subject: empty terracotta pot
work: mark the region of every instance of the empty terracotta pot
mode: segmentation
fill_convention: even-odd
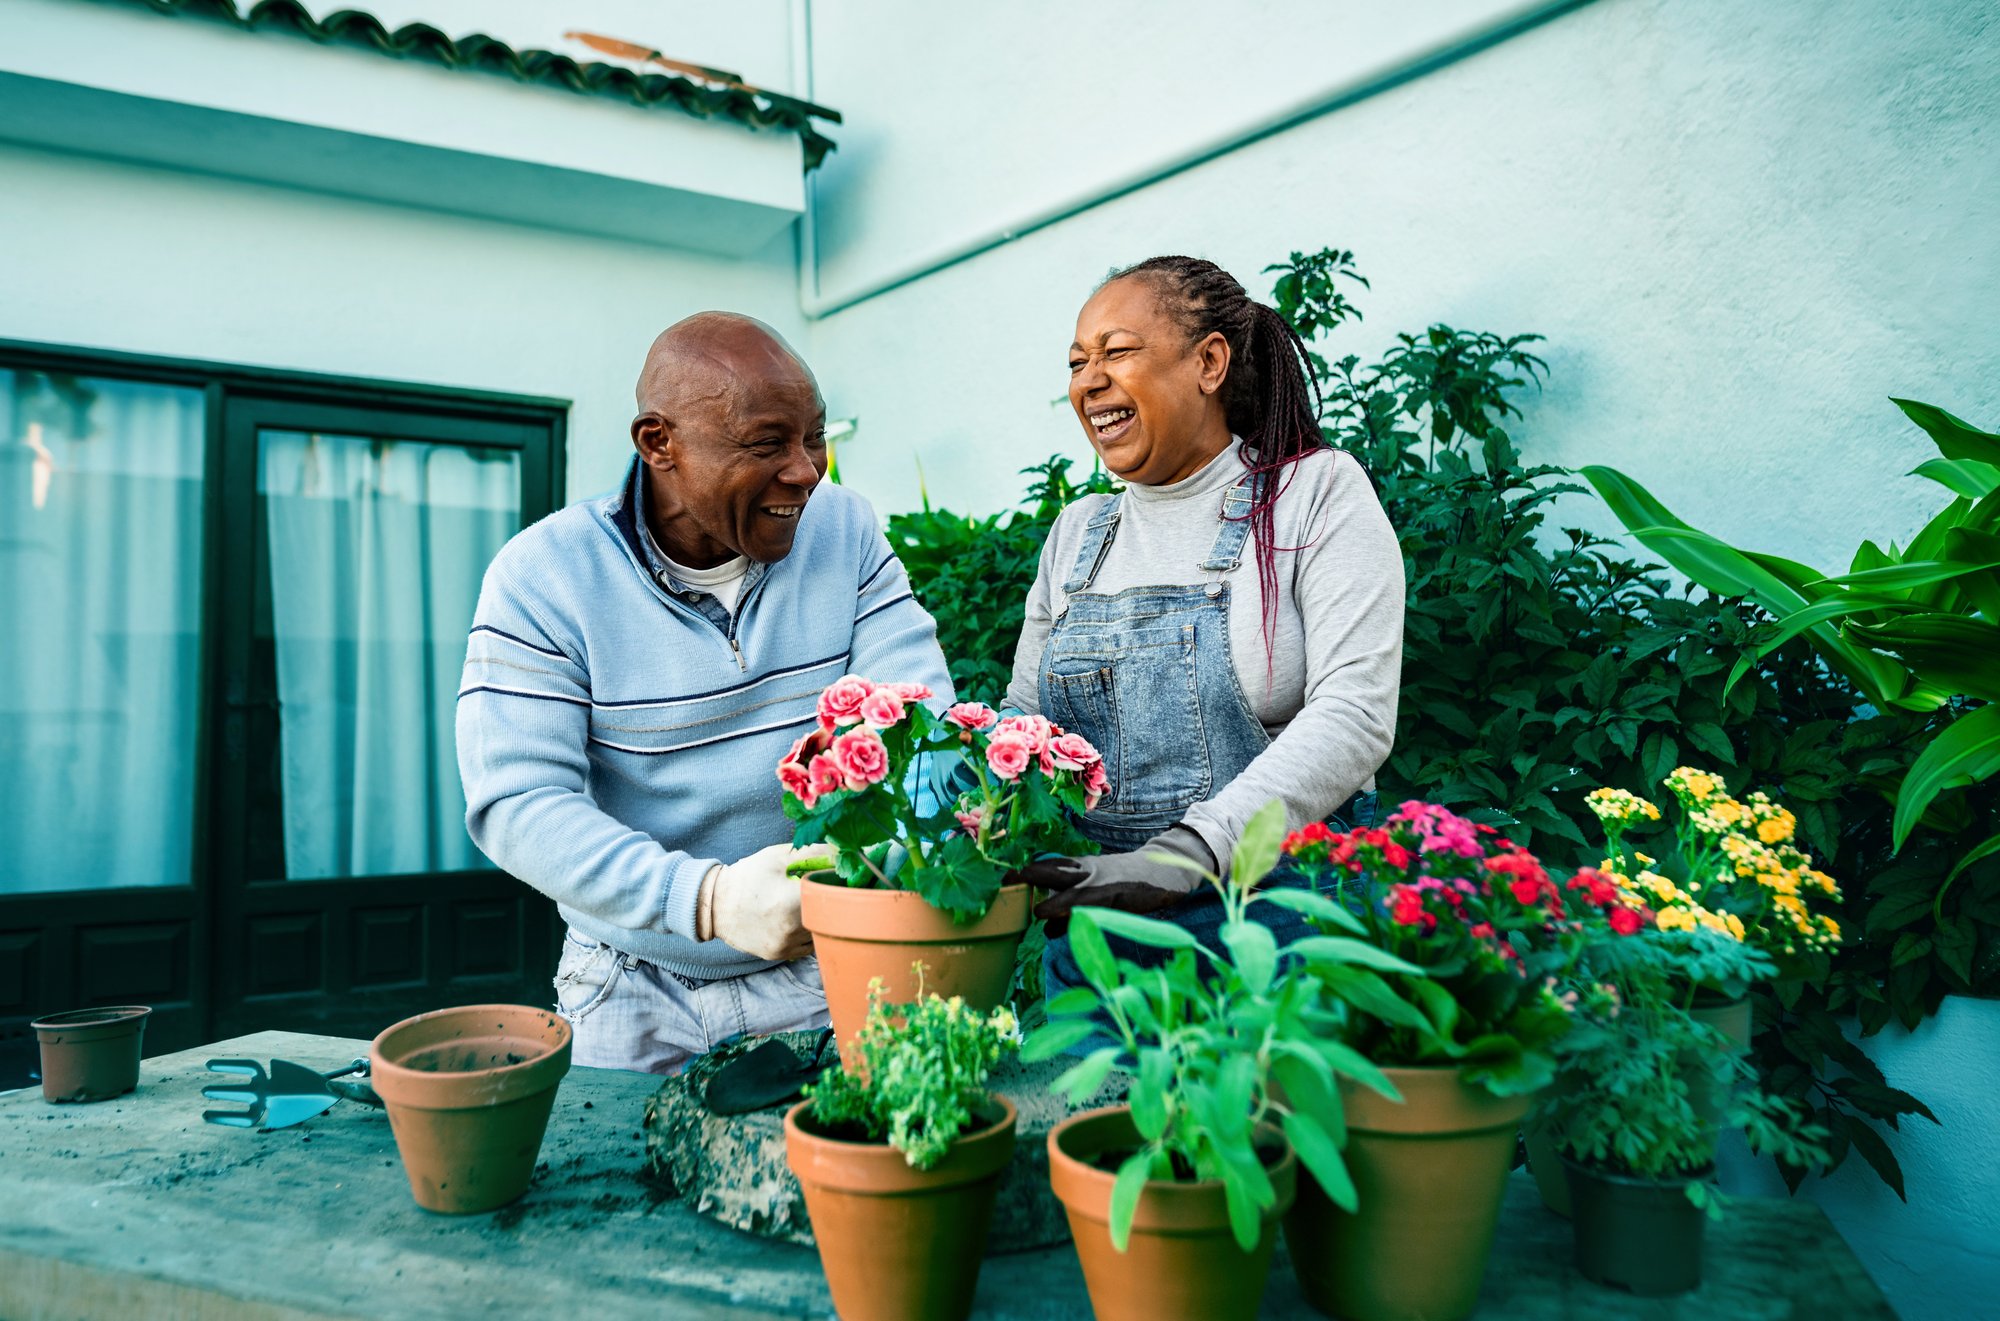
[[[1121,1106],[1076,1114],[1050,1132],[1048,1144],[1052,1188],[1065,1207],[1096,1321],[1249,1321],[1257,1315],[1266,1286],[1280,1219],[1293,1202],[1297,1181],[1297,1161],[1275,1126],[1266,1126],[1273,1157],[1266,1165],[1278,1196],[1275,1205],[1264,1213],[1261,1236],[1253,1252],[1243,1252],[1232,1235],[1222,1182],[1147,1182],[1139,1198],[1127,1250],[1121,1254],[1112,1244],[1108,1220],[1116,1169],[1101,1169],[1096,1160],[1105,1153],[1135,1150],[1139,1142],[1129,1108]]]
[[[1464,1080],[1458,1068],[1386,1068],[1384,1072],[1405,1099],[1399,1104],[1343,1079],[1343,1098],[1349,1132],[1345,1158],[1357,1192],[1358,1213],[1342,1213],[1308,1176],[1285,1226],[1292,1262],[1307,1300],[1320,1311],[1352,1321],[1456,1321],[1473,1313],[1492,1243],[1521,1121],[1531,1108],[1531,1097],[1497,1098]]]
[[[570,1064],[572,1034],[569,1025],[551,1010],[513,1005],[478,1005],[439,1010],[404,1020],[379,1034],[371,1045],[371,1081],[387,1111],[414,1198],[425,1210],[461,1214],[491,1210],[519,1198],[528,1188],[557,1089]]]
[[[928,1170],[912,1169],[901,1152],[885,1143],[855,1142],[828,1136],[813,1124],[809,1101],[794,1106],[785,1117],[786,1159],[801,1186],[834,1306],[842,1321],[961,1321],[970,1314],[999,1181],[1010,1162],[1015,1142],[1016,1110],[1009,1100],[991,1097],[992,1123],[958,1139],[939,1163]]]
[[[1017,946],[1029,920],[1028,886],[1017,884],[1003,887],[984,918],[963,926],[912,892],[854,888],[809,878],[802,885],[802,922],[813,935],[836,1041],[843,1047],[853,1040],[866,1020],[869,980],[880,976],[887,985],[886,1003],[909,1003],[918,999],[919,981],[912,964],[923,962],[922,991],[948,998],[961,995],[969,1007],[986,1011],[1004,1004],[1011,984]]]
[[[115,1006],[68,1011],[36,1020],[31,1024],[38,1035],[43,1096],[49,1103],[90,1102],[113,1098],[134,1091],[138,1083],[144,1026],[153,1009],[145,1006]]]

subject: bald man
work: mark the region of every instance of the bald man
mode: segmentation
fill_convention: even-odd
[[[818,692],[845,673],[930,685],[941,704],[954,696],[934,628],[863,498],[826,484],[825,408],[811,371],[772,329],[743,316],[705,312],[672,326],[653,343],[638,383],[633,462],[616,492],[562,510],[512,538],[487,572],[471,634],[457,712],[457,745],[472,838],[496,864],[556,900],[568,928],[555,985],[559,1010],[575,1029],[575,1063],[669,1074],[728,1037],[825,1025],[825,997],[799,914],[799,881],[785,876],[792,826],[783,814],[775,765],[815,720]]]

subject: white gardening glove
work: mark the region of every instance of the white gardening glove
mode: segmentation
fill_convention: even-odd
[[[812,953],[812,937],[801,924],[801,878],[787,874],[787,863],[802,857],[830,858],[832,851],[826,845],[800,851],[787,844],[769,846],[738,862],[713,867],[705,878],[697,902],[696,939],[718,939],[747,954],[764,959],[793,960]]]

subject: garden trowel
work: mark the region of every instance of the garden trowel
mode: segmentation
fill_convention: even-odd
[[[322,1114],[344,1098],[379,1107],[382,1102],[365,1082],[334,1083],[336,1079],[369,1072],[369,1060],[357,1058],[341,1068],[323,1074],[287,1060],[273,1059],[268,1072],[257,1061],[244,1059],[211,1059],[206,1066],[211,1072],[239,1075],[248,1081],[242,1085],[213,1085],[203,1088],[203,1096],[209,1100],[244,1103],[249,1109],[238,1111],[212,1109],[203,1111],[203,1121],[224,1126],[273,1130],[301,1123]]]

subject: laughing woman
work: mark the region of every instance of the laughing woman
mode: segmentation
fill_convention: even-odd
[[[1027,606],[1006,703],[1088,737],[1106,756],[1112,789],[1081,826],[1104,854],[1039,863],[1026,879],[1053,893],[1036,910],[1051,923],[1046,967],[1049,993],[1082,982],[1063,932],[1076,905],[1101,905],[1173,919],[1206,938],[1221,921],[1220,902],[1175,857],[1218,871],[1250,817],[1272,798],[1282,799],[1290,828],[1321,819],[1348,826],[1373,824],[1373,777],[1392,745],[1400,668],[1404,582],[1399,546],[1361,466],[1322,440],[1300,339],[1276,311],[1251,299],[1232,276],[1207,260],[1161,256],[1113,273],[1081,309],[1069,353],[1070,401],[1093,447],[1126,488],[1120,495],[1086,497],[1064,510],[1050,532]],[[1120,954],[1143,958],[1143,950],[1119,942]]]

